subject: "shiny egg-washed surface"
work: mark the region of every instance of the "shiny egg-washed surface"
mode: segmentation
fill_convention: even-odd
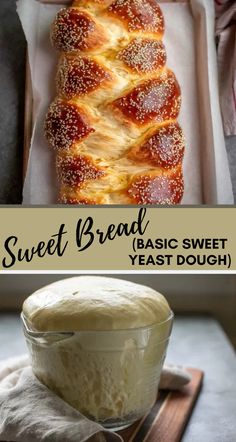
[[[50,145],[56,150],[56,164],[59,183],[59,202],[66,204],[180,204],[184,189],[182,166],[184,151],[184,138],[182,130],[177,121],[181,104],[181,90],[174,73],[166,67],[166,51],[162,40],[164,32],[164,19],[161,9],[156,0],[76,0],[71,7],[60,10],[52,26],[51,36],[52,44],[60,53],[60,57],[56,79],[57,87],[57,97],[50,107],[45,121],[45,133]]]

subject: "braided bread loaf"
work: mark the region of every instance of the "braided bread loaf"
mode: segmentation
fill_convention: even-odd
[[[184,150],[184,139],[182,130],[176,120],[180,111],[181,93],[179,85],[173,72],[166,68],[166,52],[162,39],[164,31],[164,20],[162,12],[156,0],[76,0],[71,7],[60,10],[52,26],[51,39],[54,47],[61,52],[56,80],[58,96],[49,109],[45,124],[45,132],[48,142],[56,151],[56,162],[59,184],[59,202],[66,204],[177,204],[181,202],[184,187],[182,169]]]

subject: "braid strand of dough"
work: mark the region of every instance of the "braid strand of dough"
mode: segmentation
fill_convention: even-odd
[[[181,90],[174,73],[166,67],[166,51],[162,40],[164,32],[164,20],[162,12],[156,0],[75,0],[71,7],[60,9],[52,26],[51,37],[52,44],[60,53],[56,82],[57,86],[57,97],[48,110],[45,123],[45,134],[49,143],[56,150],[56,163],[59,185],[59,202],[66,204],[180,204],[184,188],[182,166],[184,151],[184,138],[182,130],[177,121],[181,104]]]

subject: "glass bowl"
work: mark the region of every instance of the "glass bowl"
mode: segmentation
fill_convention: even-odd
[[[23,314],[21,315],[25,337],[31,357],[33,372],[39,380],[82,414],[107,428],[115,430],[127,427],[150,411],[157,398],[159,380],[173,323],[173,313],[171,313],[167,320],[150,326],[132,329],[103,331],[39,332],[30,329]]]

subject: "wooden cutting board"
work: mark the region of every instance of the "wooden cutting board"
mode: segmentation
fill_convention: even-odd
[[[196,401],[201,388],[203,377],[203,372],[196,369],[188,368],[187,371],[191,372],[192,378],[191,382],[180,391],[174,391],[168,392],[160,391],[157,401],[148,415],[128,428],[119,432],[125,442],[178,442],[180,441]]]

